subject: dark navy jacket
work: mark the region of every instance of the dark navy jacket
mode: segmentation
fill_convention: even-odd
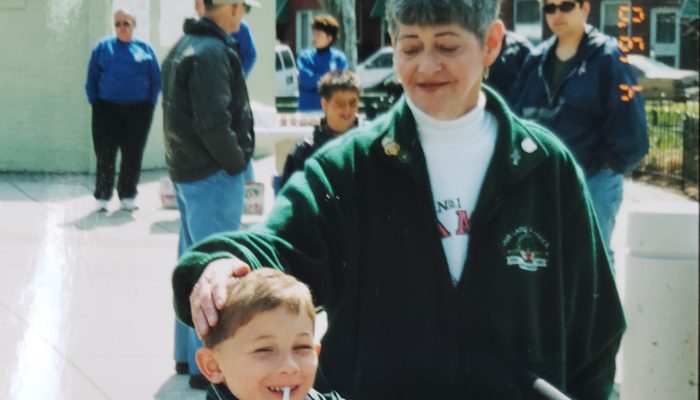
[[[532,50],[532,46],[526,38],[512,31],[506,31],[502,43],[502,48],[497,59],[490,67],[490,72],[486,83],[498,92],[506,99],[515,83],[519,73],[527,57]]]
[[[329,141],[337,137],[339,134],[331,130],[328,126],[325,118],[323,118],[320,123],[315,126],[312,136],[306,137],[295,144],[288,154],[284,166],[280,182],[280,189],[286,183],[294,172],[303,170],[305,161],[314,153]],[[354,125],[357,126],[357,119]]]
[[[648,141],[643,97],[636,92],[630,101],[623,101],[620,85],[632,86],[636,84],[631,68],[620,60],[621,54],[614,40],[587,25],[585,33],[574,59],[574,69],[561,85],[559,90],[553,93],[544,76],[544,64],[548,57],[554,57],[557,40],[556,35],[539,45],[527,59],[517,82],[511,93],[510,104],[517,114],[546,126],[559,136],[570,149],[588,178],[602,169],[607,168],[622,174],[634,167],[648,151]]]

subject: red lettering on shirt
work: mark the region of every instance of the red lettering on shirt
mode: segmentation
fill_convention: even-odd
[[[439,220],[438,222],[438,228],[441,239],[447,238],[451,236],[447,229],[444,226]]]
[[[471,222],[466,211],[462,210],[457,210],[455,213],[457,216],[458,221],[457,226],[455,233],[457,235],[469,235],[470,232]],[[438,229],[441,239],[448,238],[452,236],[445,226],[438,220]]]
[[[458,225],[456,233],[458,235],[468,235],[470,232],[470,221],[467,212],[463,210],[457,210],[456,213],[458,217]]]

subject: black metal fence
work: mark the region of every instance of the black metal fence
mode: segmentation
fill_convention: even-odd
[[[649,152],[634,171],[635,176],[644,176],[661,179],[665,185],[671,185],[690,194],[697,193],[699,160],[698,155],[698,101],[681,102],[661,101],[646,101],[646,112],[649,136]]]

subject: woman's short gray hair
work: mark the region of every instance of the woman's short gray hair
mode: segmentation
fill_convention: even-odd
[[[500,0],[387,0],[386,9],[386,16],[389,32],[392,37],[396,37],[400,24],[407,25],[419,25],[430,26],[455,23],[483,39],[486,28],[499,16]]]

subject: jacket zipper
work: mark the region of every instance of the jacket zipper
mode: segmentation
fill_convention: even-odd
[[[424,167],[419,178],[420,189],[424,194],[423,198],[429,208],[429,212],[426,212],[425,223],[429,230],[434,233],[430,237],[429,241],[432,248],[432,252],[437,255],[438,260],[436,260],[437,267],[436,272],[442,274],[445,285],[450,287],[449,291],[446,295],[453,321],[458,324],[451,326],[445,326],[449,329],[459,329],[460,325],[460,307],[458,290],[459,280],[456,285],[453,282],[442,243],[437,232],[437,228],[438,218],[435,209],[435,204],[429,179],[427,168],[427,162]],[[450,346],[452,350],[453,359],[451,361],[458,367],[458,371],[451,371],[450,381],[454,384],[460,385],[460,378],[463,374],[462,350],[459,341],[452,339],[453,336],[447,335],[451,338]],[[414,154],[420,153],[414,141],[413,150]]]
[[[572,69],[567,76],[563,79],[556,92],[552,93],[547,80],[544,76],[543,68],[546,57],[539,65],[539,73],[544,83],[545,88],[548,98],[548,106],[551,107],[554,105],[554,101],[560,90],[566,81],[569,79],[579,70],[580,66]]]

